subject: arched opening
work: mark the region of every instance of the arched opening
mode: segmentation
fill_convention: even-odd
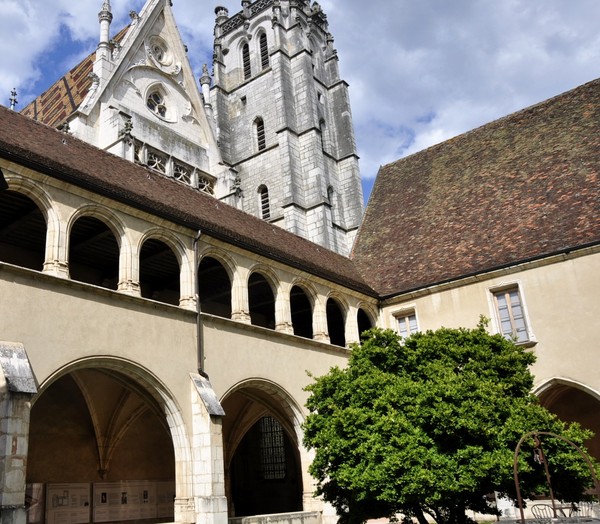
[[[46,229],[46,224],[43,214],[33,200],[26,196],[17,192],[3,189],[0,193],[0,261],[40,271],[42,270],[45,257]]]
[[[254,121],[256,139],[257,143],[257,151],[263,151],[266,147],[266,142],[265,127],[264,122],[262,118],[259,117]]]
[[[236,517],[302,511],[302,477],[300,463],[299,445],[295,430],[295,423],[289,409],[275,392],[255,386],[241,389],[227,397],[222,403],[227,415],[223,420],[223,434],[225,458],[226,489],[229,506],[229,515]]]
[[[594,436],[584,443],[589,452],[595,459],[600,460],[600,415],[600,401],[589,393],[577,387],[564,383],[556,382],[542,392],[539,396],[540,402],[543,406],[562,420],[566,422],[577,422],[583,427],[594,431]]]
[[[228,273],[222,264],[217,260],[208,256],[203,258],[199,265],[198,274],[198,291],[201,309],[202,312],[226,318],[231,318],[231,281]]]
[[[251,75],[251,68],[250,55],[249,46],[247,42],[242,45],[242,64],[243,66],[244,80],[250,79]]]
[[[262,33],[259,38],[259,42],[261,62],[261,67],[263,70],[269,67],[269,58],[268,43],[266,34]]]
[[[165,409],[152,394],[131,378],[117,371],[99,368],[87,368],[74,371],[56,380],[37,399],[31,410],[27,472],[27,483],[33,506],[30,510],[46,514],[46,522],[72,521],[78,511],[86,517],[82,522],[88,522],[91,514],[93,522],[170,519],[174,518],[175,472],[175,456],[172,438],[165,415]],[[45,499],[47,503],[44,509],[38,507]]]
[[[139,279],[142,297],[148,298],[169,304],[178,305],[180,297],[180,268],[178,260],[173,251],[167,244],[160,240],[156,239],[149,239],[144,242],[140,252],[140,272]]]
[[[248,282],[248,290],[249,308],[251,320],[251,324],[271,329],[275,329],[275,299],[273,291],[269,283],[265,277],[257,272],[255,272],[250,275]]]
[[[357,319],[359,335],[361,338],[363,333],[373,327],[373,324],[368,314],[361,308],[359,308],[357,314]]]
[[[293,286],[290,293],[290,300],[291,316],[294,333],[295,335],[311,339],[313,338],[313,317],[312,304],[304,290],[298,286]]]
[[[329,298],[326,304],[326,310],[328,331],[331,344],[339,346],[345,347],[345,324],[344,315],[340,306],[336,300]]]
[[[263,220],[267,220],[271,218],[270,209],[270,205],[268,188],[265,185],[261,185],[258,190],[259,198],[260,216]]]
[[[78,219],[74,224],[71,230],[69,246],[69,268],[71,279],[115,290],[117,289],[119,273],[119,246],[113,233],[103,221],[91,216],[85,216]]]

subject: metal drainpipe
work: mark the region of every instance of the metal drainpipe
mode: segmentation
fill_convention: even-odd
[[[204,370],[204,351],[203,328],[201,316],[201,306],[199,294],[199,265],[198,244],[201,234],[201,230],[198,230],[194,240],[194,279],[196,303],[197,320],[196,324],[197,332],[197,353],[198,363],[197,361],[198,373],[203,377],[208,379],[208,375]]]

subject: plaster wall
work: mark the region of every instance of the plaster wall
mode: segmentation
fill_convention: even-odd
[[[490,329],[498,333],[498,329],[492,297],[492,290],[509,285],[518,284],[524,305],[531,337],[533,342],[530,350],[536,354],[537,360],[532,369],[535,376],[535,389],[554,378],[558,377],[584,385],[597,393],[600,389],[600,377],[595,366],[600,342],[600,324],[598,320],[598,297],[600,293],[600,252],[596,249],[561,256],[472,278],[468,281],[458,282],[453,286],[441,286],[399,297],[387,303],[382,311],[382,322],[385,327],[396,329],[395,314],[405,311],[415,310],[420,331],[442,327],[475,327],[481,314],[491,318]]]

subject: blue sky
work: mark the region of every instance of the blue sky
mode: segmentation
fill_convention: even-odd
[[[392,0],[320,0],[326,13],[339,55],[342,77],[349,83],[354,123],[366,196],[380,166],[520,109],[561,93],[600,76],[600,2],[595,0]],[[19,109],[48,87],[81,59],[95,49],[98,37],[97,15],[103,0],[0,0],[0,103],[7,105],[12,87],[18,88]],[[174,0],[173,9],[197,77],[211,55],[215,5],[224,5],[233,14],[240,10],[240,0]],[[143,0],[111,0],[114,17],[113,33],[128,22],[130,10],[142,10]]]

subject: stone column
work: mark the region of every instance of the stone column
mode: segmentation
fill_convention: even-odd
[[[227,500],[225,496],[225,482],[222,431],[222,417],[225,413],[216,396],[208,379],[198,374],[191,374],[193,386],[192,390],[193,468],[194,495],[196,524],[227,524]]]
[[[280,283],[278,287],[275,302],[275,327],[276,331],[291,334],[295,333],[294,332],[291,314],[290,293],[291,289],[290,285],[287,283]]]
[[[43,272],[58,277],[68,279],[69,275],[68,264],[67,259],[68,259],[65,240],[67,237],[66,224],[61,226],[61,222],[54,212],[48,212],[48,218],[46,240],[46,245],[45,260],[43,266]]]
[[[249,309],[248,289],[247,285],[248,279],[248,269],[237,266],[233,279],[232,286],[232,312],[231,316],[232,320],[250,324],[251,320]]]
[[[330,343],[330,338],[328,333],[326,309],[326,297],[318,296],[315,301],[313,313],[313,339],[321,342]]]
[[[358,309],[356,306],[349,306],[346,315],[345,330],[346,346],[348,346],[352,343],[359,342],[358,321],[357,319]]]
[[[25,496],[28,444],[31,398],[37,391],[31,368],[23,344],[0,341],[0,479],[2,487],[0,491],[0,520],[2,524],[26,524]]]

